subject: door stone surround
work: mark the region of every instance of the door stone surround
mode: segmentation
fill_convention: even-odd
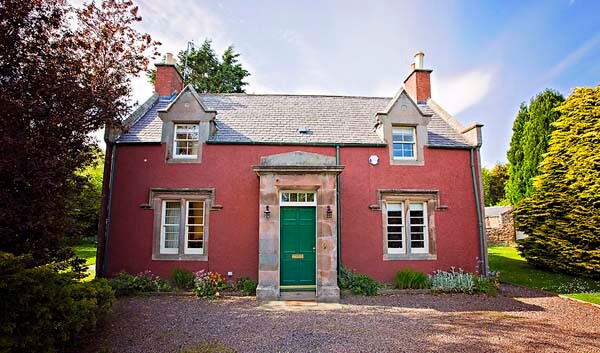
[[[317,231],[316,248],[317,265],[316,276],[316,297],[319,302],[339,302],[339,288],[337,284],[337,229],[336,176],[342,172],[344,167],[336,164],[335,157],[298,151],[261,157],[260,165],[252,166],[260,178],[259,219],[259,263],[257,295],[258,300],[280,300],[280,274],[279,270],[280,260],[279,246],[280,232],[280,217],[279,194],[281,190],[303,190],[315,192],[317,201],[316,212]],[[331,218],[327,218],[327,205],[332,210]],[[270,217],[266,218],[264,212],[269,205]]]

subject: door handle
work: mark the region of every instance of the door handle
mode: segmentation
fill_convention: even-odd
[[[316,250],[316,246],[312,246],[314,247],[312,249],[314,253]]]

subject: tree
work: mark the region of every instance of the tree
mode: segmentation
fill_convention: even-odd
[[[494,206],[505,202],[505,188],[508,178],[508,166],[504,164],[496,164],[492,170],[488,170],[487,168],[482,168],[482,179],[484,191],[484,196],[485,206]]]
[[[17,254],[31,253],[38,263],[62,260],[71,256],[70,250],[64,246],[64,235],[73,232],[74,224],[69,215],[67,198],[85,183],[85,179],[74,172],[89,165],[94,159],[94,142],[89,133],[105,126],[112,128],[120,126],[120,121],[129,113],[130,77],[147,69],[148,59],[143,55],[149,51],[153,53],[157,44],[149,36],[133,30],[133,25],[141,20],[137,13],[137,9],[130,1],[106,0],[99,6],[93,3],[78,9],[67,5],[65,0],[0,0],[0,109],[0,223],[0,250]]]
[[[509,185],[506,190],[511,203],[516,204],[524,197],[530,197],[534,191],[533,178],[538,175],[538,166],[547,150],[549,137],[554,129],[552,123],[557,120],[559,113],[554,109],[564,101],[564,97],[559,92],[547,89],[531,100],[529,106],[524,108],[522,104],[513,129],[513,136],[511,140],[511,147],[508,153],[508,158],[511,164]]]
[[[251,74],[244,69],[238,59],[240,54],[234,52],[233,46],[229,46],[225,51],[220,60],[212,48],[211,41],[207,39],[203,43],[199,48],[192,48],[188,51],[180,51],[178,55],[177,69],[182,73],[186,73],[186,77],[185,84],[192,84],[195,90],[200,93],[245,93],[244,87],[248,84],[243,80]],[[149,81],[154,84],[156,72],[154,69],[148,72]]]
[[[104,152],[98,148],[95,153],[93,161],[84,168],[80,170],[76,171],[76,175],[84,179],[84,183],[73,193],[67,198],[68,212],[74,226],[72,233],[67,235],[74,241],[78,240],[82,237],[87,237],[94,236],[98,231],[99,216],[101,204],[104,161]]]
[[[550,138],[548,152],[540,165],[540,175],[534,181],[535,191],[531,197],[523,200],[515,213],[518,227],[530,236],[519,244],[519,249],[528,261],[537,266],[557,271],[600,278],[600,189],[600,155],[597,150],[600,145],[600,86],[593,88],[577,88],[569,98],[555,111],[562,115],[553,125],[555,129]]]
[[[522,142],[523,131],[525,124],[529,119],[529,114],[527,105],[523,102],[521,103],[519,111],[513,124],[513,132],[510,143],[510,147],[507,154],[507,158],[509,162],[509,178],[506,185],[506,197],[511,204],[515,205],[524,197],[525,191],[521,171],[524,158]]]

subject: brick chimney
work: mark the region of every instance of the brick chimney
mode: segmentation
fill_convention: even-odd
[[[430,75],[432,71],[431,69],[423,69],[424,53],[419,52],[415,54],[415,62],[411,64],[412,72],[406,79],[404,82],[405,88],[409,95],[419,103],[425,103],[431,96],[431,92]]]
[[[159,96],[171,96],[173,92],[181,92],[183,88],[183,79],[181,75],[175,67],[175,60],[172,53],[167,53],[165,62],[155,64],[156,68],[155,87],[155,92],[157,92]]]

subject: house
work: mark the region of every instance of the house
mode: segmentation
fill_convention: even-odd
[[[423,68],[423,53],[417,53],[410,73],[395,97],[374,97],[268,94],[202,94],[184,85],[171,57],[157,67],[155,93],[131,115],[125,132],[111,131],[108,135],[105,193],[99,241],[98,268],[101,275],[112,276],[121,271],[134,273],[148,269],[164,277],[175,267],[216,271],[230,278],[248,276],[258,280],[257,298],[277,299],[283,291],[311,290],[320,301],[336,301],[339,297],[337,277],[340,265],[390,283],[398,270],[409,267],[426,273],[455,266],[474,273],[485,268],[486,257],[480,170],[481,124],[464,127],[431,98],[430,77],[432,70]]]

